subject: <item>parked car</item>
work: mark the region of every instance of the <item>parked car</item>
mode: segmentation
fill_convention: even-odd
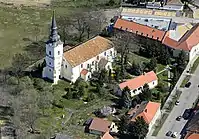
[[[177,132],[173,132],[173,134],[171,136],[174,138],[176,138],[178,134]]]
[[[188,88],[191,86],[191,82],[189,82],[185,84],[185,87]]]
[[[172,131],[168,131],[166,134],[166,136],[171,136],[172,135]]]
[[[178,121],[180,121],[182,118],[182,116],[178,116],[176,119]]]
[[[191,109],[186,109],[183,115],[183,117],[185,120],[189,119],[190,115],[191,117],[191,111],[192,113]]]
[[[178,99],[175,103],[175,105],[179,105],[180,101]]]

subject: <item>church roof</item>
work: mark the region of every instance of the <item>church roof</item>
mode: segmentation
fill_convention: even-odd
[[[101,53],[113,47],[113,43],[109,40],[100,36],[97,36],[93,38],[71,49],[65,52],[64,53],[64,58],[70,63],[72,67],[74,67],[81,64],[81,63],[85,62],[90,59],[94,57],[99,55]]]

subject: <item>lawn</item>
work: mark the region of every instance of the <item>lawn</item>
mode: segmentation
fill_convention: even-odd
[[[34,8],[36,9],[27,8],[23,7],[19,9],[17,8],[10,8],[0,5],[0,29],[1,27],[0,34],[0,40],[1,44],[0,55],[1,62],[0,63],[0,68],[10,66],[11,60],[14,54],[17,53],[24,52],[27,45],[28,45],[35,41],[36,37],[35,33],[36,35],[37,33],[37,39],[40,40],[46,38],[48,35],[48,30],[49,26],[48,26],[50,19],[51,15],[51,11],[47,9],[40,9]],[[39,34],[38,32],[39,29]]]
[[[137,63],[141,63],[145,62],[146,63],[150,61],[150,59],[148,59],[139,55],[134,53],[131,53],[127,56],[129,56],[129,62],[131,63],[136,62]]]
[[[192,75],[186,75],[181,84],[180,87],[185,87],[186,83],[190,80],[191,76]]]
[[[195,61],[192,67],[191,66],[191,70],[190,73],[194,73],[199,64],[199,56]]]
[[[70,15],[71,12],[73,12],[74,8],[85,8],[92,5],[94,7],[98,4],[102,7],[109,0],[95,0],[94,3],[93,3],[89,5],[88,2],[90,0],[79,0],[75,2],[72,0],[52,0],[52,5],[48,7],[43,8],[39,7],[20,7],[8,6],[1,4],[0,5],[0,40],[1,44],[0,51],[0,57],[1,61],[0,64],[0,68],[2,68],[10,66],[12,59],[13,55],[17,53],[26,52],[25,48],[37,39],[39,42],[39,40],[46,41],[48,37],[49,33],[50,22],[52,14],[52,10],[56,10],[56,15],[57,17],[61,15]]]

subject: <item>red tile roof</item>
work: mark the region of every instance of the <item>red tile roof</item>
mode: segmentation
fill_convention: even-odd
[[[164,31],[159,30],[151,27],[140,24],[135,22],[122,19],[118,18],[114,26],[114,28],[119,29],[126,30],[130,32],[137,33],[139,35],[140,35],[150,38],[157,40],[162,41],[162,39],[163,39],[166,32]]]
[[[199,43],[199,23],[197,23],[197,24],[184,34],[184,36],[181,36],[183,37],[179,40],[179,44],[178,47],[180,47],[182,49],[187,51],[190,50]]]
[[[110,132],[106,132],[101,139],[115,139],[108,133]]]
[[[195,46],[199,43],[199,23],[198,23],[188,31],[181,37],[179,41],[176,41],[170,38],[168,38],[170,37],[166,35],[164,39],[163,40],[163,44],[164,44],[170,47],[177,49],[181,49],[187,51],[189,51]]]
[[[199,134],[193,133],[194,134],[190,134],[188,133],[185,137],[185,139],[199,139]]]
[[[137,89],[138,88],[142,86],[144,86],[144,84],[149,83],[153,81],[158,80],[158,79],[155,73],[153,72],[155,71],[151,71],[147,73],[146,73],[143,75],[141,75],[137,77],[126,81],[120,84],[119,85],[120,88],[122,89],[126,87],[126,86],[131,90]]]
[[[132,121],[136,121],[134,120],[138,117],[141,117],[142,116],[148,125],[149,124],[150,124],[154,117],[160,107],[161,104],[159,103],[148,101],[150,102],[143,102],[138,106],[140,107],[135,110],[137,111],[135,111],[134,110],[138,105],[133,109],[132,109],[127,113],[131,115],[132,114],[134,113],[132,112],[136,112],[135,113],[131,120]]]
[[[105,132],[109,131],[110,126],[111,124],[112,123],[108,121],[100,118],[93,118],[93,119],[90,126],[89,125],[89,130],[94,130],[102,132],[106,133]]]
[[[80,74],[85,75],[89,72],[88,71],[87,69],[83,69],[80,73]]]

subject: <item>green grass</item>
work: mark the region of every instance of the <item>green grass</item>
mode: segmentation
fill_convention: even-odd
[[[30,7],[21,7],[19,8],[10,6],[10,7],[1,4],[0,7],[0,43],[1,41],[0,48],[0,57],[1,61],[0,64],[0,68],[2,68],[10,66],[12,59],[13,55],[17,53],[25,52],[25,50],[24,49],[34,41],[36,40],[36,36],[37,36],[37,40],[41,40],[46,41],[48,37],[49,33],[50,22],[52,14],[52,10],[56,10],[56,15],[57,17],[61,15],[70,15],[72,11],[73,13],[75,7],[77,11],[78,9],[79,8],[85,8],[89,6],[97,7],[95,6],[100,4],[102,8],[105,3],[109,0],[96,0],[88,5],[88,0],[79,0],[75,2],[73,1],[75,0],[53,0],[51,5],[52,6],[43,8],[37,7],[32,8]]]
[[[195,61],[192,67],[191,68],[190,73],[194,73],[199,64],[199,56]]]
[[[156,73],[157,73],[163,70],[166,66],[161,64],[157,64]]]
[[[181,84],[180,87],[185,87],[186,83],[190,80],[191,76],[192,75],[186,75]]]
[[[1,27],[0,34],[0,40],[1,44],[0,55],[1,62],[0,63],[0,68],[10,66],[11,61],[14,54],[17,53],[24,52],[24,48],[36,39],[35,34],[37,34],[38,41],[39,40],[43,39],[48,36],[48,28],[49,28],[48,24],[50,20],[51,13],[52,12],[47,9],[38,9],[36,8],[34,9],[22,7],[21,10],[11,7],[3,7],[1,4],[0,9],[0,29]],[[40,33],[39,33],[34,29],[38,27],[40,31]],[[24,39],[26,38],[30,40],[31,41],[25,41]]]
[[[137,63],[146,62],[146,63],[150,61],[151,60],[144,57],[140,56],[134,53],[131,53],[127,56],[129,56],[129,62],[131,63],[136,62]]]

